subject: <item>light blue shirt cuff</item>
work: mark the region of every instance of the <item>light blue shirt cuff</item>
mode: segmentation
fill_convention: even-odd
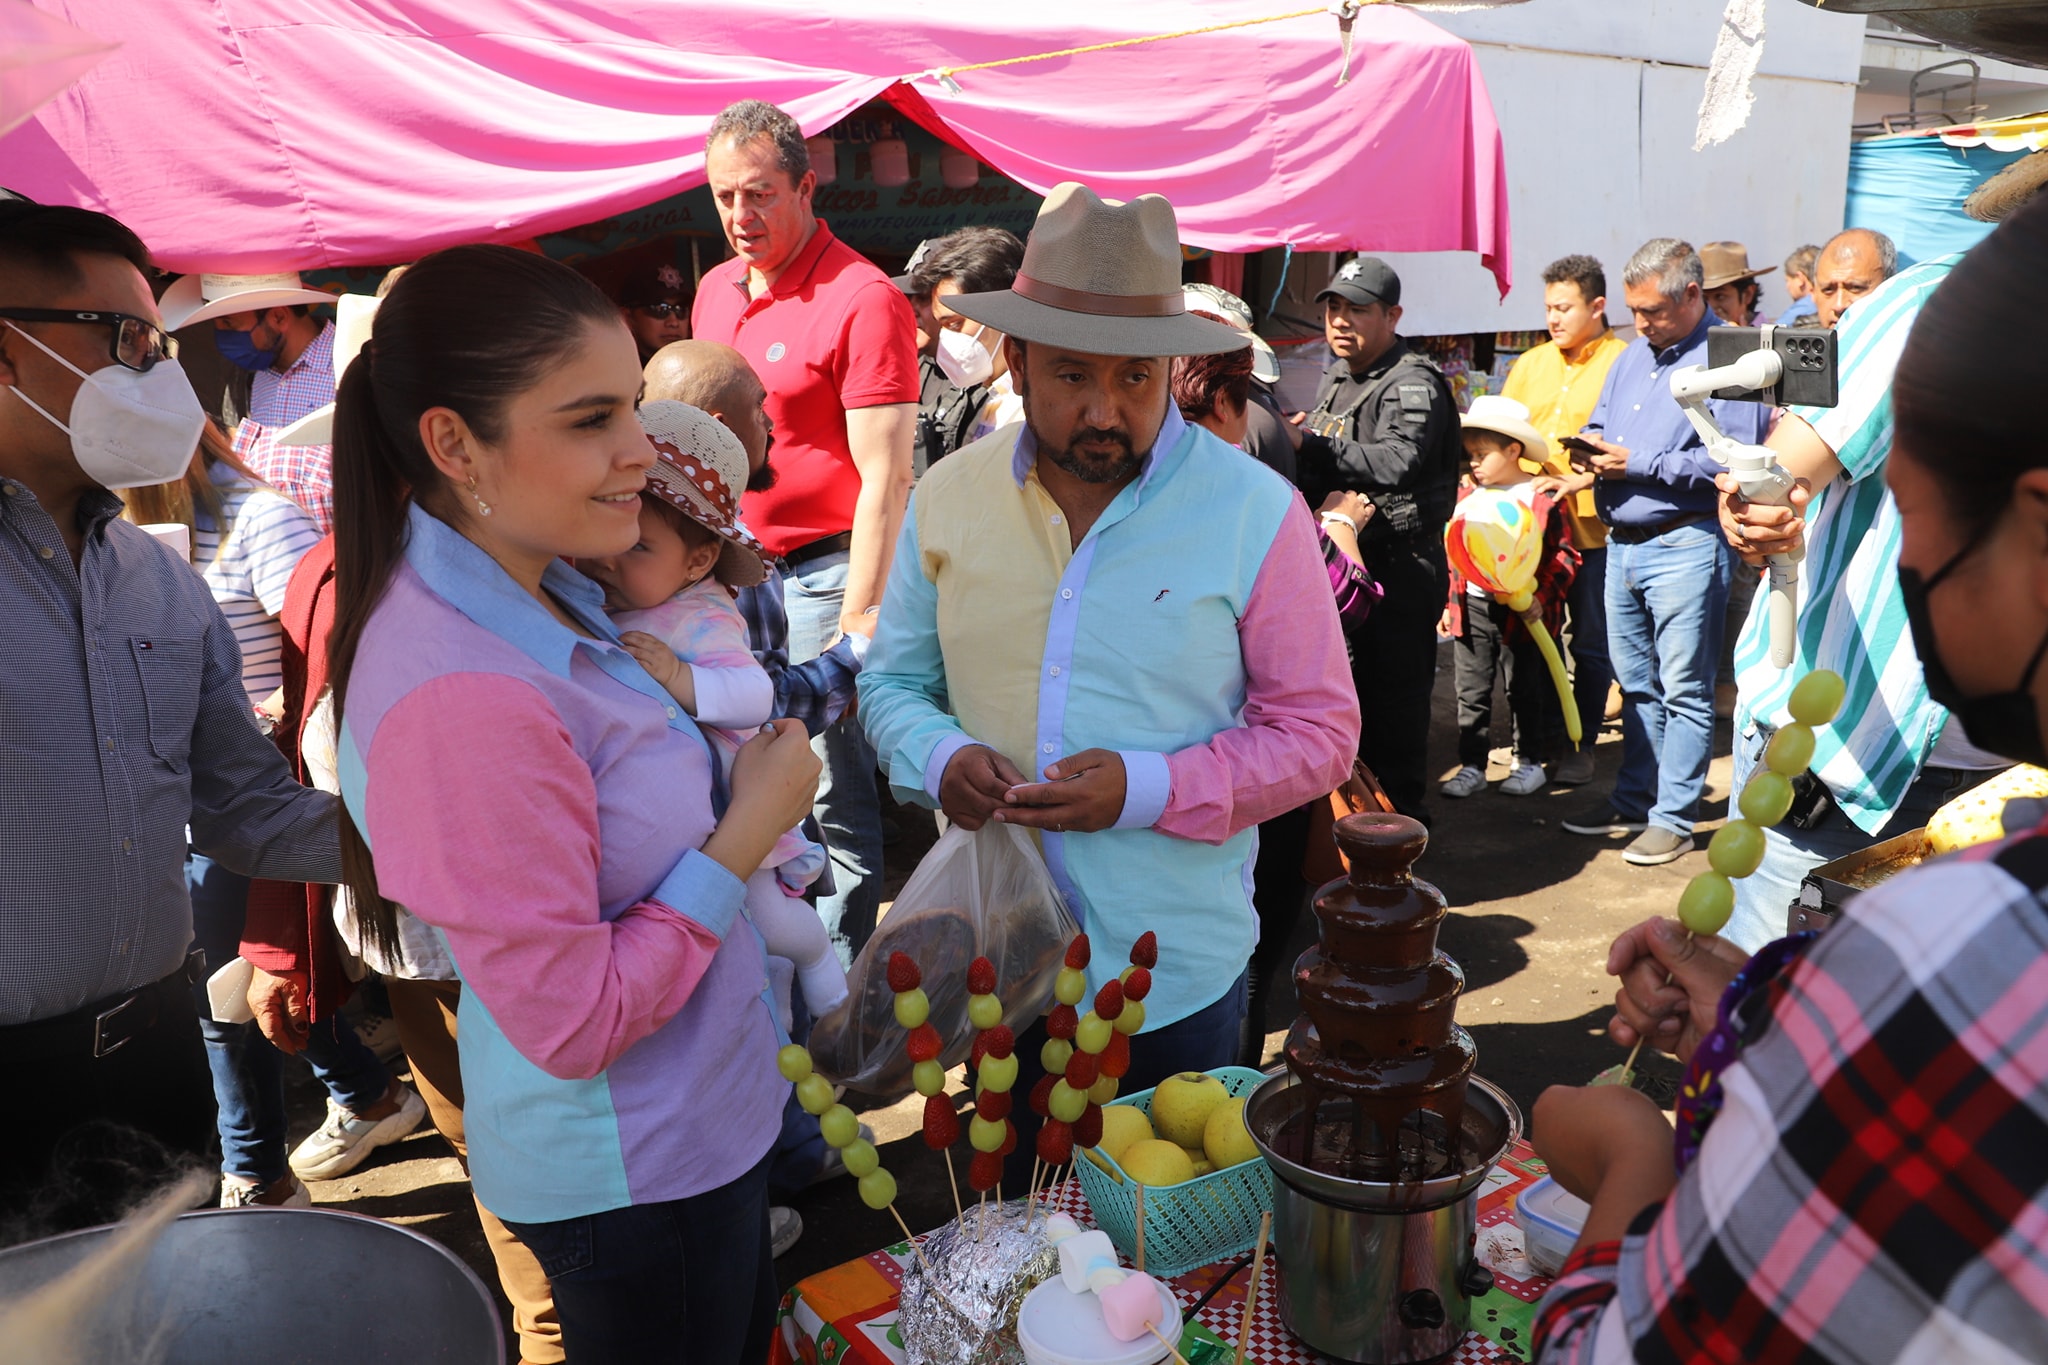
[[[1165,754],[1149,751],[1118,751],[1126,769],[1126,795],[1122,811],[1112,829],[1148,829],[1162,817],[1171,796],[1171,775]]]
[[[649,898],[660,903],[679,915],[704,927],[721,941],[727,936],[739,915],[744,902],[745,884],[727,869],[698,850],[690,850],[670,871]]]
[[[924,789],[935,805],[940,804],[940,789],[946,769],[955,754],[977,742],[962,732],[943,737],[935,744],[926,762],[924,773]]]

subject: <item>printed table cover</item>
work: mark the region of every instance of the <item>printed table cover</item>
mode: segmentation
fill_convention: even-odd
[[[908,1365],[895,1324],[903,1270],[914,1258],[908,1242],[899,1243],[801,1280],[782,1300],[770,1365]],[[1519,1142],[1491,1171],[1482,1189],[1478,1213],[1477,1253],[1494,1273],[1496,1287],[1473,1304],[1473,1328],[1450,1359],[1456,1365],[1496,1365],[1528,1359],[1529,1330],[1535,1304],[1550,1283],[1529,1264],[1513,1211],[1518,1194],[1548,1172],[1527,1142]],[[1216,1295],[1187,1326],[1179,1349],[1192,1365],[1227,1365],[1239,1329],[1248,1279],[1246,1270]],[[1269,1253],[1246,1356],[1257,1365],[1317,1365],[1329,1359],[1294,1338],[1279,1318],[1276,1261]],[[1185,1310],[1231,1267],[1229,1260],[1196,1269],[1167,1283]],[[1093,1224],[1078,1182],[1070,1178],[1051,1188],[1049,1202],[1087,1227]]]

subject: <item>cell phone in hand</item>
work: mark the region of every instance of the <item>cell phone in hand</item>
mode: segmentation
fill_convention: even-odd
[[[1599,447],[1576,435],[1567,435],[1559,438],[1559,443],[1566,450],[1569,463],[1576,469],[1587,470],[1591,468],[1590,458],[1603,453]]]

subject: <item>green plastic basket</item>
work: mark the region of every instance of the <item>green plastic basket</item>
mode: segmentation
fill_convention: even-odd
[[[1145,1187],[1146,1272],[1165,1280],[1253,1248],[1263,1213],[1272,1207],[1271,1172],[1264,1160],[1254,1159],[1174,1185]],[[1095,1222],[1126,1258],[1136,1258],[1136,1185],[1106,1153],[1103,1158],[1118,1171],[1114,1177],[1077,1150],[1075,1167]],[[1241,1067],[1223,1067],[1208,1072],[1222,1080],[1233,1097],[1247,1096],[1266,1078],[1260,1071]],[[1111,1102],[1138,1107],[1149,1118],[1152,1089]]]

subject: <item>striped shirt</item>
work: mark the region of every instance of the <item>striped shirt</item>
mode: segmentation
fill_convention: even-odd
[[[224,503],[220,523],[193,527],[193,559],[233,631],[241,652],[243,684],[252,702],[261,702],[282,685],[282,627],[278,619],[292,570],[322,535],[304,511],[276,491],[248,483],[225,465],[215,465],[212,472]]]
[[[1734,650],[1738,682],[1737,731],[1788,724],[1788,698],[1796,681],[1816,668],[1833,669],[1849,687],[1840,715],[1853,723],[1818,728],[1812,767],[1856,827],[1875,834],[1897,809],[1949,718],[1929,697],[1911,639],[1897,575],[1901,520],[1883,477],[1893,438],[1891,379],[1916,314],[1962,256],[1956,254],[1918,265],[1893,278],[1850,309],[1838,327],[1842,401],[1832,409],[1793,407],[1834,451],[1845,472],[1815,494],[1806,514],[1806,555],[1800,567],[1799,616],[1793,664],[1781,671],[1769,659],[1769,592],[1758,592]]]

